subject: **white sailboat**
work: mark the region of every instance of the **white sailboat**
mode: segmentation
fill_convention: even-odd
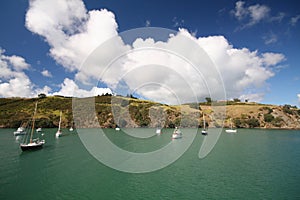
[[[203,127],[202,132],[201,130],[202,135],[207,135],[208,133],[208,131],[206,129],[206,124],[204,114],[203,112]]]
[[[157,135],[161,134],[161,129],[159,128],[156,129],[156,134],[159,134]]]
[[[60,137],[62,135],[61,126],[61,121],[62,111],[60,111],[60,115],[59,126],[55,136],[56,136],[56,138]]]
[[[42,132],[42,128],[40,127],[35,130],[38,132]]]
[[[182,138],[182,132],[180,130],[180,128],[179,130],[176,126],[175,129],[172,135],[172,139],[178,139]]]
[[[233,128],[231,117],[230,119],[230,125],[231,125],[230,129],[224,130],[228,133],[236,133],[237,131],[238,130],[234,129]]]
[[[26,133],[25,128],[21,126],[17,129],[17,130],[13,132],[14,134],[14,136],[25,135]]]
[[[69,131],[73,132],[72,131],[74,130],[72,126],[69,128]]]
[[[45,144],[45,140],[41,140],[38,138],[33,139],[34,130],[35,122],[35,117],[37,109],[37,103],[36,103],[34,112],[32,122],[31,132],[30,137],[29,143],[26,143],[27,136],[26,138],[25,136],[24,142],[20,144],[20,146],[22,150],[23,151],[28,150],[32,150],[39,149],[43,147],[43,144]]]

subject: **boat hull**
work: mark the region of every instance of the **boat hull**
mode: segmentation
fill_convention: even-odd
[[[238,131],[236,130],[225,130],[227,134],[228,133],[236,133]]]
[[[42,130],[43,129],[39,128],[35,131],[38,132],[42,132]]]
[[[14,136],[26,135],[26,132],[21,132],[15,131],[14,134]]]
[[[161,134],[161,129],[156,129],[156,134]]]
[[[42,141],[38,142],[40,143],[28,144],[21,144],[20,147],[22,151],[35,150],[37,150],[43,148],[44,143],[46,142]]]
[[[182,135],[178,134],[173,134],[172,137],[172,139],[178,139],[182,138]]]

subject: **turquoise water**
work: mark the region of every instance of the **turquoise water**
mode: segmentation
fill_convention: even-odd
[[[0,129],[0,199],[144,199],[300,199],[300,131],[276,130],[266,130],[240,129],[236,135],[223,133],[211,153],[203,159],[198,159],[198,153],[204,136],[198,134],[189,149],[174,163],[160,170],[148,173],[134,174],[117,171],[104,165],[89,154],[76,133],[69,133],[65,130],[66,135],[55,140],[55,129],[44,129],[44,136],[46,143],[43,149],[32,152],[22,152],[13,134],[14,129]],[[128,137],[121,132],[116,132],[109,128],[105,133],[115,144],[125,149],[138,152],[146,152],[161,148],[170,141],[171,130],[167,130],[164,135],[151,137],[146,139],[139,139]]]

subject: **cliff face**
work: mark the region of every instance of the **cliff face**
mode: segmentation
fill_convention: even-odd
[[[90,98],[78,99],[74,99],[78,102],[75,107],[72,103],[72,98],[60,97],[32,98],[33,99],[23,98],[4,98],[0,99],[0,127],[7,128],[15,128],[26,124],[32,117],[35,102],[38,102],[38,108],[36,118],[36,126],[46,128],[57,127],[59,120],[59,112],[62,111],[62,127],[68,127],[72,126],[89,128],[90,127],[113,128],[117,126],[122,127],[161,127],[174,128],[175,126],[186,127],[203,127],[203,114],[208,127],[217,127],[222,126],[229,127],[232,123],[234,127],[241,128],[265,128],[300,129],[300,110],[294,107],[288,105],[282,106],[257,104],[253,103],[242,103],[230,102],[225,106],[212,106],[205,103],[195,103],[175,106],[171,106],[154,102],[125,97],[99,96]],[[227,109],[222,111],[224,111],[222,116],[218,113],[218,109]],[[87,105],[93,104],[92,108]],[[221,117],[225,121],[219,120]]]
[[[251,104],[245,104],[243,105],[234,105],[226,106],[227,114],[227,119],[225,123],[228,127],[231,120],[227,120],[231,118],[233,123],[236,127],[247,128],[258,127],[263,128],[276,129],[280,128],[285,129],[300,129],[300,110],[294,107],[288,105],[282,106],[271,105]]]

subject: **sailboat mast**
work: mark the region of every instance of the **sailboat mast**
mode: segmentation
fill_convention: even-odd
[[[35,117],[37,109],[37,103],[36,101],[35,108],[33,116],[33,121],[31,133],[30,138],[30,143],[32,143],[32,139],[34,131],[35,121]]]
[[[206,128],[206,126],[204,114],[203,112],[203,123],[204,131]]]
[[[60,117],[59,126],[58,130],[61,130],[61,121],[62,111],[60,111]]]

